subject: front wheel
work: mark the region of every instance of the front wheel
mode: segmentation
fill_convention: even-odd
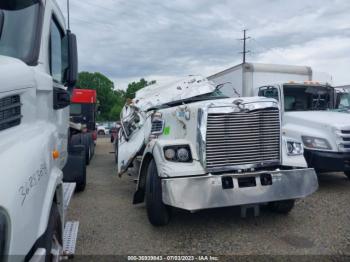
[[[162,226],[168,224],[170,219],[170,215],[169,208],[163,203],[162,198],[162,193],[161,180],[158,176],[157,168],[154,160],[152,160],[149,165],[148,168],[146,182],[146,190],[145,194],[146,200],[146,205],[148,218],[151,224],[155,226]]]
[[[274,212],[283,214],[287,214],[293,209],[295,202],[295,200],[293,199],[291,200],[286,200],[280,201],[270,202],[268,206],[270,210]]]
[[[62,233],[62,226],[60,216],[57,205],[54,202],[51,210],[48,224],[44,237],[43,241],[43,245],[42,247],[46,249],[46,251],[45,262],[55,261],[59,261],[61,254],[62,256],[63,250],[63,241],[61,231]]]
[[[344,172],[345,174],[348,178],[349,180],[350,178],[350,171],[346,171]]]

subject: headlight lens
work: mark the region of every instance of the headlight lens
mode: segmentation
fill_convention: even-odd
[[[189,150],[185,148],[179,148],[177,151],[177,157],[180,162],[187,162],[189,159]]]
[[[314,137],[304,136],[302,136],[302,140],[306,148],[315,149],[323,149],[330,150],[331,148],[330,144],[329,143],[326,139]]]
[[[178,145],[174,146],[170,146],[164,147],[164,155],[166,159],[166,160],[170,161],[179,162],[192,162],[192,159],[190,147],[187,145]]]
[[[165,158],[169,160],[174,159],[176,155],[176,151],[172,148],[169,148],[164,151],[165,157]]]
[[[302,155],[303,153],[303,146],[300,142],[292,141],[287,141],[287,151],[288,155]]]

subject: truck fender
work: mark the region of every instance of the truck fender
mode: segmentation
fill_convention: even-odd
[[[144,152],[139,170],[137,188],[136,186],[136,191],[134,194],[133,200],[133,204],[138,204],[144,202],[145,190],[146,178],[148,167],[151,161],[151,160],[155,160],[157,168],[159,167],[158,163],[163,160],[161,159],[163,154],[160,154],[161,150],[160,146],[159,145],[156,141],[157,140],[153,140],[146,146]]]

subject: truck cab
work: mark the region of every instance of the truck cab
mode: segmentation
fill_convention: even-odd
[[[74,89],[71,97],[70,114],[70,121],[76,124],[80,124],[82,127],[82,135],[86,136],[83,138],[85,147],[86,158],[86,162],[88,165],[90,161],[94,154],[95,147],[95,143],[97,138],[96,121],[96,115],[97,95],[96,90],[88,89]]]
[[[332,86],[313,81],[299,82],[301,83],[293,82],[256,87],[255,93],[260,96],[276,98],[280,103],[282,111],[283,131],[286,135],[302,141],[305,148],[304,153],[308,165],[321,172],[342,171],[350,178],[350,117],[340,113],[336,110],[339,105],[339,94],[337,99],[337,92]]]
[[[75,35],[66,29],[65,20],[55,0],[3,0],[0,4],[0,142],[0,164],[1,168],[0,189],[0,261],[19,261],[35,259],[39,256],[49,261],[60,255],[63,249],[63,234],[65,226],[66,203],[64,200],[65,186],[62,182],[62,170],[66,163],[68,154],[67,150],[69,122],[69,94],[75,83],[77,76],[77,52]]]

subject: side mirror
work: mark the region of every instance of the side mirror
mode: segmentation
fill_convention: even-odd
[[[63,109],[64,108],[70,105],[70,96],[69,91],[60,88],[54,87],[53,92],[53,105],[55,110]]]
[[[4,13],[1,9],[0,12],[0,36],[1,38],[3,28],[4,20]]]
[[[67,37],[68,51],[68,68],[67,68],[65,77],[69,92],[70,90],[71,92],[76,83],[78,76],[78,59],[77,44],[76,35],[71,33],[68,29],[66,37]]]

